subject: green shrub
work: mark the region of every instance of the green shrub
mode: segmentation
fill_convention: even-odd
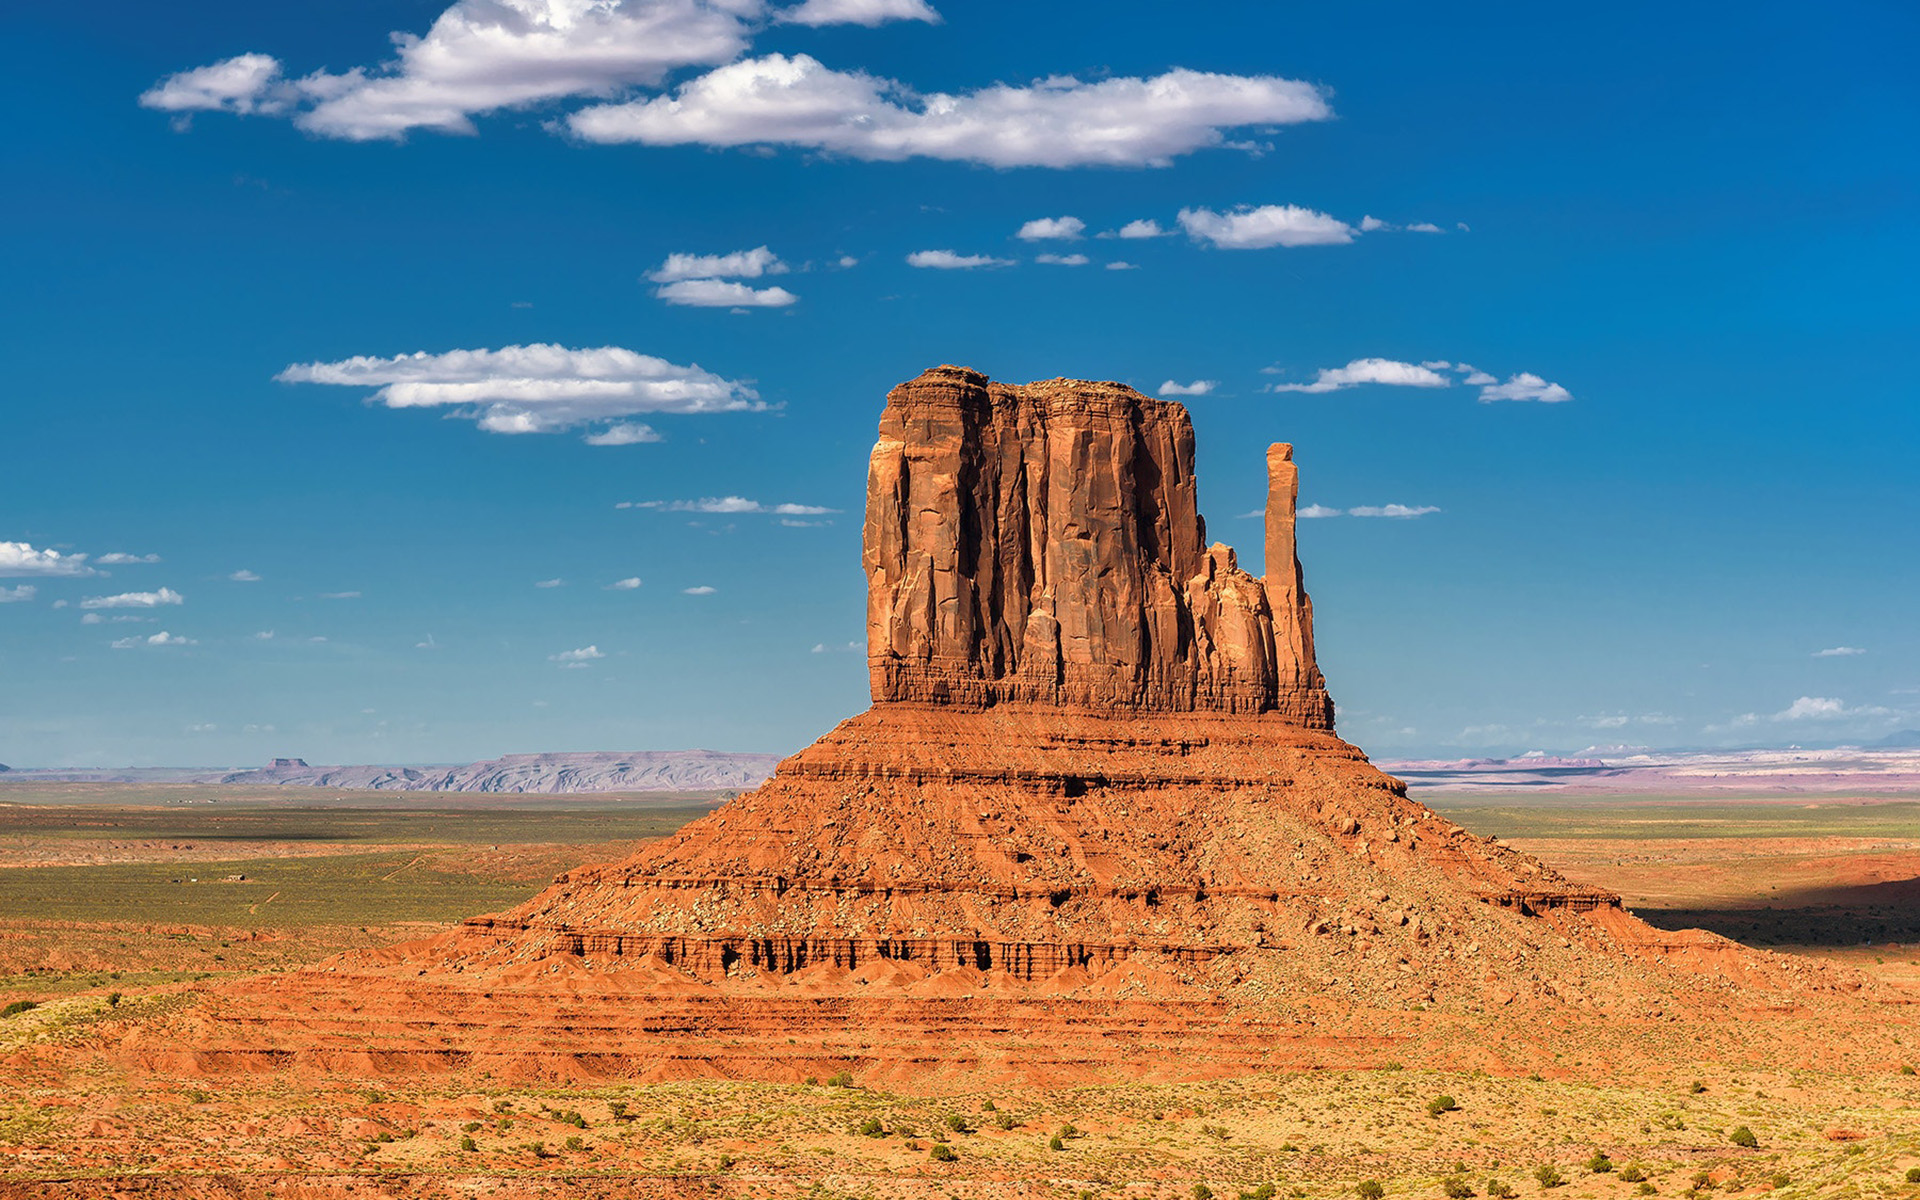
[[[997,1114],[995,1120],[995,1125],[1002,1130],[1010,1130],[1014,1127],[1016,1123],[1010,1114],[1002,1112]]]
[[[1610,1157],[1603,1152],[1597,1151],[1585,1164],[1590,1173],[1602,1174],[1614,1171],[1614,1164]]]
[[[1368,1179],[1358,1183],[1355,1188],[1356,1195],[1362,1200],[1381,1200],[1385,1193],[1384,1187],[1378,1180]]]
[[[482,1123],[478,1121],[469,1121],[462,1126],[462,1131],[469,1134],[482,1129]]]
[[[1265,1182],[1251,1191],[1243,1191],[1238,1194],[1238,1200],[1273,1200],[1277,1192],[1277,1186],[1271,1182]]]
[[[108,993],[106,1000],[109,1007],[117,1007],[122,999],[122,993],[116,991]]]
[[[1707,1085],[1702,1081],[1696,1080],[1691,1084],[1689,1089],[1692,1094],[1700,1094],[1707,1091]]]
[[[1920,1167],[1914,1167],[1908,1169],[1905,1176],[1906,1182],[1920,1184]]]
[[[1533,1174],[1535,1179],[1543,1189],[1549,1189],[1561,1186],[1566,1183],[1566,1179],[1557,1168],[1550,1164],[1543,1164],[1535,1168]]]
[[[858,1126],[856,1132],[863,1136],[876,1138],[885,1136],[885,1129],[882,1121],[877,1116],[866,1119]]]
[[[1190,1190],[1191,1200],[1212,1200],[1213,1194],[1210,1188],[1205,1183],[1195,1183]]]
[[[17,1000],[6,1005],[0,1012],[0,1017],[11,1017],[20,1013],[32,1010],[38,1007],[37,1002],[32,1000]]]
[[[564,1147],[567,1151],[577,1152],[584,1149],[584,1143],[582,1138],[577,1135],[572,1135],[565,1140]]]
[[[931,1150],[930,1155],[931,1160],[937,1162],[951,1162],[956,1160],[957,1156],[949,1144],[943,1142],[934,1144]]]
[[[1743,1124],[1735,1128],[1729,1135],[1729,1139],[1734,1145],[1746,1148],[1757,1148],[1758,1144],[1757,1137],[1749,1127]]]
[[[851,1088],[855,1086],[853,1077],[850,1071],[842,1071],[827,1078],[825,1084],[830,1087]]]
[[[1696,1190],[1710,1190],[1714,1186],[1710,1173],[1705,1170],[1695,1171],[1690,1180],[1691,1186]]]
[[[1443,1094],[1434,1098],[1427,1104],[1426,1109],[1430,1117],[1436,1118],[1445,1113],[1457,1110],[1459,1106],[1452,1096]]]
[[[469,1135],[463,1135],[460,1141],[460,1150],[467,1152],[472,1152],[477,1150],[477,1145],[474,1139]]]
[[[1064,1140],[1059,1134],[1055,1134],[1051,1138],[1048,1144],[1049,1151],[1062,1151],[1066,1148]]]
[[[1637,1194],[1643,1196],[1650,1196],[1656,1194],[1657,1188],[1650,1182],[1641,1182],[1636,1190]]]
[[[990,1112],[996,1111],[996,1106],[993,1099],[989,1098],[982,1101],[981,1106],[981,1111]]]
[[[947,1115],[945,1119],[945,1124],[948,1130],[957,1133],[966,1133],[970,1131],[967,1122],[962,1115],[956,1113]]]
[[[1911,1076],[1916,1074],[1916,1067],[1911,1064],[1902,1064],[1899,1069],[1899,1073],[1903,1075]]]
[[[1459,1175],[1453,1175],[1444,1179],[1441,1186],[1444,1194],[1450,1200],[1468,1200],[1476,1194],[1474,1189],[1470,1184],[1467,1179]]]
[[[1791,1181],[1791,1177],[1783,1172],[1776,1172],[1769,1177],[1768,1186],[1770,1190],[1786,1187]],[[1909,1182],[1920,1182],[1919,1178]]]
[[[1489,1178],[1485,1187],[1485,1194],[1493,1200],[1509,1200],[1515,1194],[1512,1188],[1498,1178]]]
[[[1636,1164],[1630,1164],[1619,1173],[1619,1177],[1622,1181],[1630,1183],[1639,1183],[1645,1181],[1647,1177],[1641,1167]]]

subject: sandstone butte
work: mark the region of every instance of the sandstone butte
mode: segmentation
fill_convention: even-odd
[[[1516,1071],[1649,1067],[1703,1060],[1832,1065],[1891,1062],[1889,1002],[1849,971],[1749,949],[1703,931],[1662,932],[1527,855],[1442,820],[1336,734],[1294,538],[1297,471],[1288,445],[1269,449],[1264,576],[1247,573],[1227,546],[1208,543],[1195,502],[1194,435],[1185,409],[1115,384],[1061,380],[1009,387],[958,367],[937,367],[891,392],[870,463],[864,545],[873,705],[781,763],[772,780],[619,863],[576,868],[516,910],[471,919],[451,933],[222,990],[166,1027],[138,1029],[117,1050],[151,1068],[213,1072],[300,1068],[356,1074],[483,1069],[505,1078],[729,1076],[789,1081],[848,1068],[899,1085],[954,1072],[1047,1080],[1190,1077],[1276,1067],[1412,1065]]]

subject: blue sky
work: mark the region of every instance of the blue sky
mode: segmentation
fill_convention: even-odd
[[[8,451],[0,483],[0,762],[31,765],[463,760],[522,750],[796,747],[866,703],[858,542],[865,458],[887,388],[941,361],[1015,381],[1064,375],[1190,387],[1209,531],[1257,567],[1264,445],[1295,441],[1306,503],[1340,514],[1304,523],[1301,545],[1343,733],[1382,755],[1854,741],[1920,725],[1915,382],[1920,15],[1909,5],[1608,6],[1602,13],[1529,5],[1030,4],[737,0],[48,5],[14,18],[5,47],[0,322]]]

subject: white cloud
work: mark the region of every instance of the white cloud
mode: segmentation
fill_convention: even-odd
[[[81,577],[98,576],[100,572],[86,565],[87,554],[63,554],[55,550],[37,550],[28,543],[0,541],[0,578],[15,577]]]
[[[919,94],[904,85],[860,72],[834,71],[808,55],[771,55],[734,62],[686,82],[669,95],[587,107],[566,120],[572,134],[590,142],[725,146],[780,145],[810,148],[862,159],[893,161],[926,157],[1003,166],[1166,166],[1178,155],[1225,144],[1224,130],[1328,119],[1332,114],[1320,89],[1307,83],[1270,76],[1236,76],[1177,69],[1152,78],[1111,78],[1089,83],[1067,76],[1049,77],[1026,87],[995,84],[972,92]]]
[[[80,619],[81,625],[96,625],[104,622],[106,620],[96,612],[86,612]]]
[[[1410,232],[1438,234],[1445,232],[1442,228],[1430,222],[1417,222],[1405,226],[1406,230]]]
[[[1354,517],[1369,517],[1410,519],[1442,511],[1436,506],[1408,506],[1396,503],[1378,506],[1360,506],[1349,508],[1347,514]]]
[[[698,585],[682,589],[683,594],[694,596],[704,596],[714,594],[718,591],[715,587],[708,585]]]
[[[1482,388],[1479,399],[1483,402],[1507,401],[1537,401],[1545,403],[1569,402],[1572,398],[1567,389],[1555,383],[1549,383],[1539,376],[1528,372],[1522,372],[1510,377],[1505,383],[1495,385],[1490,383]]]
[[[844,652],[857,652],[866,649],[865,645],[858,641],[849,641],[843,644],[835,644],[817,643],[812,647],[810,652],[816,654],[822,654]]]
[[[638,577],[628,577],[617,581],[607,586],[608,590],[634,590],[642,587],[642,580]]]
[[[1117,260],[1106,264],[1105,269],[1110,270],[1130,270],[1139,269],[1137,265],[1129,262]]]
[[[1253,249],[1351,243],[1355,232],[1351,226],[1329,215],[1294,205],[1266,205],[1255,208],[1242,207],[1227,213],[1219,213],[1204,208],[1180,210],[1176,217],[1180,225],[1194,240],[1203,240],[1221,249]]]
[[[1027,241],[1046,240],[1080,240],[1087,225],[1084,221],[1071,215],[1055,218],[1040,218],[1026,221],[1014,236]]]
[[[95,560],[98,564],[107,565],[121,565],[152,564],[162,562],[161,556],[154,554],[139,555],[120,552],[111,552],[100,556]]]
[[[132,592],[83,599],[79,606],[83,609],[149,608],[184,604],[184,595],[165,587],[152,592]]]
[[[1312,504],[1297,510],[1296,517],[1306,519],[1315,519],[1337,517],[1343,515],[1343,510],[1317,504]],[[1264,516],[1264,510],[1260,510],[1250,515],[1257,516]]]
[[[1369,215],[1364,215],[1358,227],[1363,232],[1373,232],[1389,228],[1386,222]]]
[[[228,580],[236,582],[259,582],[263,577],[252,571],[244,568],[233,571],[227,576]]]
[[[433,635],[429,632],[423,641],[415,643],[414,648],[426,650],[437,650],[440,648]]]
[[[1811,656],[1824,658],[1837,657],[1846,657],[1862,655],[1868,652],[1863,648],[1848,646],[1838,646],[1814,652]]]
[[[699,255],[687,253],[671,253],[662,265],[647,276],[651,282],[666,283],[683,280],[725,278],[759,278],[765,275],[785,274],[791,269],[764,245],[750,250],[737,251],[722,255]]]
[[[266,641],[273,640],[276,635],[274,630],[261,630],[251,635],[253,640]]]
[[[37,587],[33,585],[20,585],[12,588],[0,587],[0,604],[28,602],[33,600],[37,593]]]
[[[1218,385],[1218,381],[1202,379],[1183,384],[1170,379],[1163,382],[1156,391],[1159,396],[1203,396],[1212,393]]]
[[[1834,698],[1801,696],[1786,709],[1772,715],[1769,719],[1776,722],[1787,722],[1807,720],[1822,721],[1852,718],[1893,715],[1890,709],[1874,706],[1849,707],[1842,700]],[[1753,714],[1747,714],[1745,721],[1751,721]]]
[[[533,586],[538,589],[551,589],[561,587],[565,585],[565,580],[562,578],[553,578],[534,582]]]
[[[362,598],[363,593],[357,590],[321,593],[319,598],[327,600],[350,600]]]
[[[1426,366],[1378,358],[1356,359],[1341,368],[1319,369],[1314,382],[1307,384],[1273,384],[1273,391],[1316,393],[1325,393],[1362,384],[1378,384],[1427,388],[1441,388],[1452,386],[1449,379]]]
[[[786,502],[771,505],[739,496],[701,498],[693,500],[621,502],[615,508],[634,508],[722,515],[745,514],[769,514],[789,516],[804,516],[833,514],[842,511],[827,507]]]
[[[173,635],[164,630],[144,638],[136,636],[116,640],[109,644],[114,649],[129,649],[141,646],[190,646],[198,644],[196,640],[187,637]]]
[[[1369,215],[1364,215],[1358,227],[1363,232],[1375,232],[1380,231],[1399,232],[1399,231],[1436,234],[1445,232],[1439,226],[1430,222],[1418,222],[1402,225],[1387,222]]]
[[[858,265],[860,260],[850,255],[841,255],[835,264],[842,269],[850,269]]]
[[[652,412],[694,414],[764,409],[753,389],[693,365],[682,366],[615,346],[576,350],[548,343],[490,350],[458,350],[435,354],[421,352],[387,358],[360,356],[343,360],[290,365],[275,377],[281,381],[376,387],[371,400],[391,408],[450,407],[459,415],[475,419],[484,431],[508,434],[545,433]]]
[[[1001,267],[1014,265],[1012,260],[983,255],[960,255],[949,249],[917,251],[908,255],[905,261],[911,266],[918,268],[945,269],[970,269],[984,267]]]
[[[645,423],[623,422],[611,426],[599,432],[591,434],[582,439],[588,445],[600,447],[655,443],[664,440],[662,435]]]
[[[596,644],[563,652],[549,656],[549,660],[568,668],[582,668],[594,660],[604,659],[606,655],[598,649]]]
[[[654,290],[656,297],[671,305],[702,307],[769,308],[790,306],[798,301],[799,296],[779,286],[757,289],[739,282],[714,279],[689,279],[666,284]]]
[[[762,10],[758,0],[458,0],[435,20],[426,34],[394,33],[398,58],[376,67],[287,79],[278,60],[254,53],[169,77],[140,98],[144,106],[178,112],[222,110],[235,113],[294,114],[295,124],[318,135],[356,140],[399,138],[415,127],[459,134],[474,133],[471,115],[574,96],[610,96],[631,85],[659,85],[675,67],[727,63],[747,47],[748,21]]]
[[[1086,255],[1077,253],[1064,255],[1049,253],[1043,253],[1036,256],[1036,262],[1041,264],[1067,266],[1084,266],[1091,260]]]
[[[1137,219],[1126,223],[1116,230],[1099,234],[1101,238],[1115,238],[1132,240],[1156,238],[1170,235],[1170,231],[1163,229],[1154,219]]]
[[[774,18],[777,22],[816,26],[839,24],[851,24],[874,27],[889,21],[904,20],[940,24],[943,18],[923,0],[806,0],[796,7],[777,12]]]

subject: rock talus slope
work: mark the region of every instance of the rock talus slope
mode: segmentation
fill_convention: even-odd
[[[1114,384],[1058,380],[1015,387],[942,366],[891,392],[871,460],[864,550],[873,705],[779,765],[771,781],[619,863],[571,870],[531,901],[417,945],[332,962],[204,1007],[191,1037],[205,1064],[313,1063],[654,1075],[705,1072],[795,1078],[835,1062],[903,1072],[984,1065],[1051,1075],[1107,1071],[1164,1075],[1317,1062],[1413,1061],[1531,1068],[1548,1060],[1567,1020],[1613,1022],[1653,1056],[1724,1029],[1730,1007],[1804,1014],[1859,983],[1700,933],[1662,933],[1530,857],[1438,818],[1336,735],[1293,535],[1298,471],[1285,444],[1269,450],[1265,577],[1248,574],[1225,545],[1207,545],[1195,503],[1193,431],[1184,409]]]

